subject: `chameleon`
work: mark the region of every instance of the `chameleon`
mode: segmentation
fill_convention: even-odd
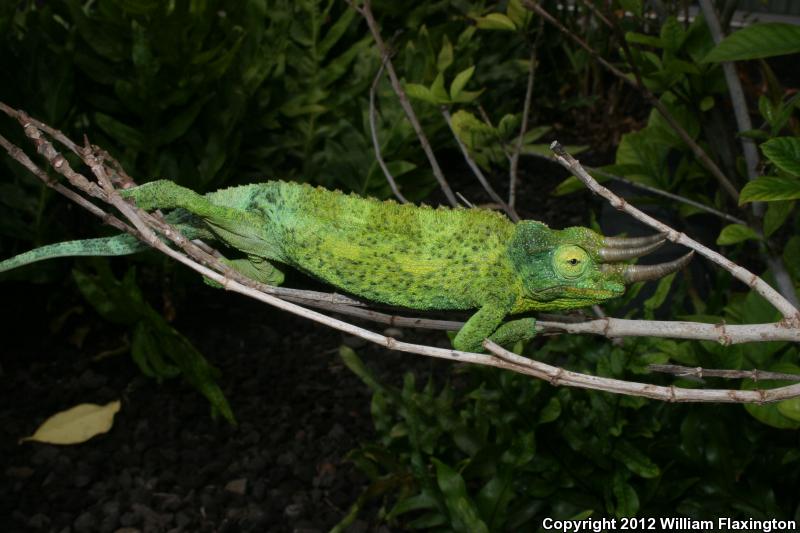
[[[674,261],[653,265],[635,265],[622,262],[650,253],[666,241],[664,233],[643,237],[607,237],[583,226],[556,230],[536,220],[513,222],[498,212],[480,208],[427,207],[373,199],[293,182],[274,181],[231,187],[202,195],[164,179],[119,192],[144,210],[169,210],[167,217],[187,238],[216,241],[235,254],[223,261],[242,274],[273,286],[284,282],[283,265],[294,268],[337,288],[366,300],[418,310],[475,310],[453,339],[455,350],[481,352],[485,337],[505,347],[535,337],[535,318],[513,316],[534,311],[561,311],[593,305],[623,295],[626,285],[658,278],[681,269],[691,260],[692,252]],[[64,242],[44,246],[0,262],[0,272],[41,260],[67,256],[126,256],[149,248],[128,233],[110,237]]]

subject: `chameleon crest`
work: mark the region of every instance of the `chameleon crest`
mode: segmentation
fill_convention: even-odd
[[[663,235],[639,238],[607,238],[583,226],[554,230],[537,221],[512,222],[498,213],[482,209],[436,208],[369,199],[299,184],[276,181],[224,189],[203,196],[168,181],[157,181],[122,192],[143,209],[173,210],[168,216],[188,237],[217,240],[233,253],[225,262],[245,275],[266,283],[279,285],[284,279],[278,265],[293,267],[349,293],[373,301],[423,310],[477,310],[454,338],[455,349],[478,352],[485,337],[505,346],[535,336],[535,320],[527,317],[504,322],[509,315],[534,311],[556,311],[589,306],[623,294],[626,284],[658,278],[686,266],[692,254],[671,262],[651,266],[627,265],[622,262],[651,252],[666,241]],[[126,234],[115,237],[54,244],[0,262],[0,272],[50,257],[81,255],[121,255],[141,251],[147,247]]]

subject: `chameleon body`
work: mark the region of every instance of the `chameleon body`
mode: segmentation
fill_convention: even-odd
[[[675,262],[647,267],[608,263],[645,254],[664,241],[663,237],[632,239],[607,238],[587,228],[575,227],[556,231],[537,221],[512,222],[496,212],[481,209],[433,208],[364,198],[306,185],[277,181],[235,187],[201,195],[168,181],[158,181],[121,192],[142,208],[172,210],[168,217],[187,237],[218,240],[239,256],[225,261],[231,266],[258,281],[278,285],[284,278],[276,263],[291,266],[338,288],[369,300],[421,310],[477,310],[453,340],[455,349],[480,352],[484,337],[504,345],[535,336],[535,320],[529,317],[504,322],[507,316],[530,311],[556,311],[587,306],[624,294],[625,283],[658,277],[684,266],[689,256]],[[85,255],[124,255],[148,248],[129,235],[54,244],[0,262],[0,272],[50,257]]]

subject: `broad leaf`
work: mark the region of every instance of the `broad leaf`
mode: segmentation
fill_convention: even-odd
[[[482,29],[515,31],[516,27],[513,21],[506,15],[499,13],[491,13],[483,17],[479,17],[475,18],[478,28]]]
[[[408,83],[403,86],[409,97],[427,102],[432,104],[436,104],[437,100],[429,88],[423,85],[414,83]]]
[[[741,224],[730,224],[723,229],[717,239],[716,243],[719,245],[729,245],[741,242],[750,239],[759,239],[758,234],[752,229]]]
[[[794,208],[794,201],[780,201],[778,202],[770,202],[767,206],[763,221],[763,230],[766,237],[771,236],[776,230],[782,226]]]
[[[777,137],[769,140],[761,145],[761,148],[767,158],[777,167],[787,173],[800,177],[800,138],[796,137]]]
[[[82,443],[97,435],[108,432],[113,424],[114,415],[120,410],[121,402],[117,400],[104,405],[90,404],[81,404],[51,416],[40,426],[32,436],[23,438],[19,442],[32,441],[64,445]]]
[[[441,72],[445,71],[453,62],[453,47],[446,35],[443,38],[442,47],[439,54],[437,61],[437,69]]]
[[[763,58],[800,52],[800,26],[782,23],[758,23],[734,32],[718,44],[702,61],[707,62],[713,62],[732,61]]]
[[[765,177],[761,177],[746,184],[740,194],[739,201],[740,205],[748,202],[757,201],[793,200],[800,198],[800,179],[786,177],[770,176]]]
[[[475,70],[475,66],[474,65],[458,73],[455,77],[450,87],[450,95],[451,99],[455,100],[461,93],[463,89],[466,84],[471,78]]]
[[[451,526],[455,531],[477,533],[488,532],[488,528],[480,518],[477,508],[468,496],[464,479],[459,473],[446,464],[432,457],[436,470],[437,483],[444,496],[451,519]]]

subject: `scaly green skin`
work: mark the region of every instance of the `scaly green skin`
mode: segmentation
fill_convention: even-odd
[[[227,263],[249,276],[268,283],[281,284],[284,275],[271,263],[275,262],[294,267],[336,287],[369,300],[421,310],[479,309],[454,338],[455,349],[478,352],[485,337],[506,346],[535,335],[534,318],[525,318],[502,323],[508,315],[530,311],[562,310],[586,306],[621,295],[625,289],[619,272],[601,272],[599,252],[604,237],[582,226],[555,231],[536,221],[514,223],[494,212],[480,209],[429,208],[374,200],[294,183],[270,182],[225,189],[202,196],[168,181],[158,181],[122,192],[143,209],[176,209],[184,230],[207,239],[212,236],[245,256]],[[103,240],[75,241],[38,249],[0,263],[0,272],[37,260],[66,255],[120,255],[144,248],[129,236],[119,236]]]

